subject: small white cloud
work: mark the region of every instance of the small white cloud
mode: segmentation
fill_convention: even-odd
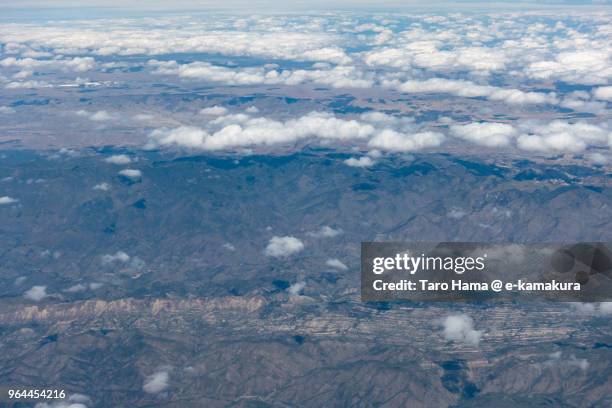
[[[159,371],[147,377],[143,385],[143,389],[146,393],[155,394],[159,393],[163,391],[168,387],[169,375],[168,371]]]
[[[120,171],[119,170],[118,174],[131,179],[138,179],[142,177],[142,173],[140,170],[134,169],[124,169]]]
[[[335,259],[329,259],[326,261],[326,265],[333,268],[344,271],[348,270],[348,268],[343,262],[338,259],[334,258]]]
[[[38,302],[48,296],[46,292],[46,286],[33,286],[33,287],[25,292],[24,295],[25,298],[33,301]]]
[[[205,108],[200,111],[200,114],[204,115],[213,116],[222,116],[227,114],[228,112],[227,108],[220,106],[215,106],[211,107]]]
[[[0,114],[11,114],[16,112],[15,109],[12,108],[7,106],[0,106]]]
[[[449,218],[456,219],[461,219],[468,213],[460,209],[459,209],[454,208],[449,211],[447,215]]]
[[[375,161],[371,159],[371,158],[367,156],[364,156],[357,159],[352,157],[344,161],[345,164],[352,167],[360,167],[362,168],[369,167],[375,164]]]
[[[329,226],[322,226],[319,230],[311,232],[308,232],[307,235],[314,238],[332,238],[342,234],[343,231],[340,229],[335,229]]]
[[[287,289],[290,295],[294,296],[298,296],[302,292],[306,285],[305,281],[300,281],[293,284]]]
[[[235,246],[230,243],[225,243],[221,246],[224,248],[230,251],[234,251],[236,250]]]
[[[91,400],[88,396],[81,394],[76,393],[70,395],[67,399],[59,401],[49,402],[41,402],[36,404],[33,408],[88,408],[88,405],[91,404]]]
[[[560,367],[564,366],[569,367],[576,367],[584,371],[588,369],[590,365],[588,361],[589,360],[576,358],[576,356],[572,354],[569,358],[567,357],[563,357],[563,353],[561,351],[557,351],[550,354],[548,358],[543,365],[546,367]]]
[[[93,121],[99,121],[99,122],[103,121],[107,121],[113,119],[113,115],[112,115],[107,112],[103,110],[101,110],[94,113],[89,116],[89,119]]]
[[[114,255],[110,254],[108,254],[102,255],[101,259],[103,264],[108,264],[116,262],[126,263],[130,261],[131,257],[126,253],[122,251],[117,251]]]
[[[265,250],[265,255],[273,257],[284,257],[300,252],[304,247],[303,241],[291,236],[285,236],[281,237],[277,236],[273,236],[270,240]]]
[[[19,200],[16,199],[8,196],[3,196],[1,197],[0,198],[0,205],[3,205],[15,203],[19,201]]]
[[[107,191],[110,189],[110,185],[108,183],[104,182],[97,184],[92,188],[95,190]]]
[[[64,292],[71,293],[76,293],[81,292],[86,290],[87,288],[85,285],[81,284],[77,284],[63,290]]]
[[[446,317],[443,321],[443,333],[446,340],[450,341],[459,342],[472,346],[478,346],[483,332],[474,329],[472,318],[464,314],[460,314],[456,315],[451,315]]]
[[[133,119],[140,122],[145,122],[150,121],[154,119],[154,116],[150,114],[137,114],[133,116]]]
[[[612,315],[612,302],[588,303],[576,302],[571,303],[571,307],[578,313],[587,315],[600,316]]]
[[[132,161],[130,157],[124,154],[120,154],[118,155],[113,155],[109,157],[104,159],[105,162],[113,164],[123,165],[131,163]]]

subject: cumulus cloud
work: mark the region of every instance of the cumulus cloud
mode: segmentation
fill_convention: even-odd
[[[580,358],[576,358],[575,354],[568,357],[564,357],[561,351],[557,351],[549,354],[548,358],[542,365],[545,367],[553,368],[560,367],[574,367],[578,368],[583,371],[585,371],[589,368],[590,364],[587,359]]]
[[[36,285],[38,286],[34,286],[28,290],[24,293],[24,298],[37,302],[41,301],[43,299],[49,295],[46,292],[46,286],[40,286]]]
[[[304,245],[302,241],[294,237],[290,236],[273,236],[270,240],[265,250],[265,255],[273,257],[286,257],[299,252],[304,249]]]
[[[307,235],[314,238],[332,238],[342,234],[343,231],[340,229],[335,229],[329,226],[322,226],[321,228],[316,231],[308,232]]]
[[[445,93],[461,97],[470,98],[483,97],[489,100],[501,102],[512,105],[537,104],[558,104],[558,99],[555,93],[529,92],[522,91],[518,89],[509,89],[486,85],[479,85],[471,81],[440,78],[433,78],[425,80],[412,80],[403,82],[396,80],[383,80],[383,86],[390,88],[399,90],[400,92],[417,94],[420,93]]]
[[[446,317],[442,322],[443,328],[443,333],[446,340],[463,343],[470,346],[479,346],[483,331],[475,330],[472,318],[464,314],[459,314],[457,315],[451,315]]]
[[[114,254],[108,254],[102,255],[101,260],[103,264],[109,264],[117,262],[126,263],[130,261],[131,257],[126,253],[122,251],[118,251]]]
[[[64,292],[69,293],[76,293],[84,291],[87,289],[87,286],[86,286],[82,284],[76,284],[72,286],[63,290]]]
[[[121,165],[130,164],[132,161],[130,157],[124,154],[121,154],[117,155],[113,155],[104,159],[104,161],[108,163]]]
[[[169,371],[157,371],[151,375],[146,378],[143,385],[143,391],[150,394],[156,394],[161,392],[168,388],[169,376]]]
[[[80,110],[75,113],[79,116],[84,117],[92,121],[97,122],[102,122],[109,121],[115,119],[115,115],[111,114],[104,110],[100,110],[95,112],[89,112],[84,110]]]
[[[122,176],[126,177],[130,179],[139,179],[142,177],[142,173],[140,170],[134,169],[124,169],[118,172],[118,174]]]
[[[319,69],[278,70],[274,68],[258,67],[249,67],[233,68],[216,65],[206,62],[195,62],[184,64],[180,64],[175,61],[164,61],[150,60],[148,65],[154,67],[154,74],[173,75],[186,79],[198,80],[208,82],[217,82],[232,85],[256,85],[260,84],[279,85],[296,85],[306,83],[325,85],[335,88],[367,88],[374,84],[373,75],[367,75],[353,66],[324,66]]]
[[[0,114],[12,114],[16,112],[15,109],[12,108],[7,106],[0,106]]]
[[[593,96],[597,99],[612,102],[612,86],[608,86],[604,87],[602,87],[596,88],[593,92]]]
[[[411,133],[407,134],[398,132],[390,129],[385,129],[372,138],[369,142],[367,146],[383,150],[399,152],[407,152],[414,151],[430,147],[435,147],[440,146],[445,139],[443,133],[429,131],[425,132]]]
[[[535,79],[546,80],[555,79],[571,83],[575,83],[593,85],[606,84],[612,75],[612,68],[610,65],[610,61],[612,53],[609,49],[584,49],[580,50],[573,50],[559,53],[552,59],[547,59],[533,62],[525,68],[526,75]]]
[[[334,63],[348,63],[351,59],[342,48],[336,46],[337,36],[325,33],[320,30],[297,30],[282,26],[283,18],[278,18],[280,25],[273,27],[269,19],[257,30],[241,31],[229,26],[221,27],[222,21],[202,21],[201,19],[167,18],[159,25],[136,24],[132,21],[118,20],[98,24],[94,21],[89,21],[85,24],[66,24],[24,25],[18,24],[1,27],[0,32],[0,42],[51,50],[55,53],[78,55],[122,56],[133,55],[156,55],[186,53],[203,53],[305,61],[324,61]]]
[[[174,145],[187,148],[209,150],[215,150],[262,145],[270,145],[295,142],[299,140],[311,137],[327,140],[338,140],[363,139],[373,134],[375,129],[372,125],[354,120],[339,119],[327,113],[317,112],[312,112],[304,116],[283,122],[266,118],[253,118],[244,114],[223,116],[210,123],[211,131],[197,127],[183,126],[172,129],[157,129],[150,134],[146,148],[153,148],[163,146]]]
[[[4,59],[0,60],[0,67],[9,68],[17,68],[23,70],[34,71],[49,70],[53,70],[57,69],[65,71],[85,72],[94,68],[95,64],[95,60],[90,57],[78,57],[63,59],[45,59],[45,60],[29,58],[18,59],[13,57],[9,57]]]
[[[18,202],[20,200],[7,196],[4,196],[0,197],[0,205],[4,205],[11,204]]]
[[[34,408],[87,408],[91,405],[91,400],[88,396],[81,394],[75,393],[68,396],[66,400],[50,402],[40,402],[35,405]]]
[[[581,314],[596,316],[605,316],[612,315],[612,302],[588,303],[574,302],[570,305],[575,311]]]
[[[110,189],[110,185],[108,183],[104,182],[94,185],[93,189],[96,190],[107,191]]]
[[[476,144],[489,147],[505,146],[509,145],[512,140],[517,134],[517,130],[511,125],[500,123],[471,123],[464,125],[454,125],[450,127],[452,134],[456,137],[464,139]]]
[[[211,107],[205,108],[200,111],[200,114],[214,116],[222,116],[227,114],[228,112],[227,108],[219,106],[215,106]]]
[[[351,167],[362,167],[360,168],[370,167],[374,165],[375,161],[371,158],[367,156],[361,156],[363,157],[357,158],[352,157],[344,161],[345,164]]]
[[[545,124],[527,122],[521,125],[521,129],[524,133],[517,137],[517,143],[518,147],[524,150],[540,152],[580,152],[585,150],[592,145],[605,145],[609,143],[611,139],[611,134],[605,127],[583,122],[572,123],[560,120],[556,120]]]
[[[297,296],[301,294],[307,284],[303,281],[299,281],[291,285],[287,290],[291,296]]]
[[[348,267],[341,261],[339,259],[333,258],[334,259],[329,259],[326,261],[326,265],[332,268],[344,271],[348,270]]]

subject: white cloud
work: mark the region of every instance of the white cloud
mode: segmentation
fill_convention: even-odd
[[[12,108],[7,106],[0,106],[0,114],[12,114],[16,112],[15,109]]]
[[[584,371],[585,371],[589,368],[590,364],[587,359],[578,359],[574,354],[568,357],[564,357],[561,351],[557,351],[550,354],[549,355],[547,360],[543,364],[543,366],[548,367],[560,367],[564,366],[569,367],[576,367]]]
[[[21,70],[37,71],[44,70],[53,70],[57,69],[65,71],[83,72],[91,70],[95,67],[95,60],[90,57],[79,57],[64,59],[49,59],[43,60],[28,58],[18,59],[11,56],[0,61],[0,67],[9,68],[17,68]]]
[[[27,299],[37,302],[41,301],[43,299],[49,295],[46,292],[46,286],[34,286],[28,290],[24,293],[24,297]]]
[[[20,200],[7,196],[3,196],[1,197],[0,198],[0,205],[12,204],[17,202]]]
[[[335,229],[329,226],[322,226],[319,230],[311,232],[308,232],[307,235],[314,238],[332,238],[342,234],[343,231],[340,229]]]
[[[334,259],[329,259],[326,261],[326,265],[333,268],[344,271],[348,270],[348,267],[341,261],[339,259],[333,258]]]
[[[226,115],[228,112],[227,108],[220,106],[215,106],[211,107],[205,108],[200,111],[200,114],[214,116],[219,116]]]
[[[467,212],[460,209],[454,208],[449,211],[447,215],[449,218],[456,219],[460,219],[467,215],[468,214]]]
[[[588,303],[574,302],[570,305],[575,311],[581,314],[597,316],[603,316],[612,315],[612,302]]]
[[[87,286],[86,286],[82,284],[76,284],[62,291],[69,293],[76,293],[84,291],[87,289]]]
[[[163,391],[168,388],[169,377],[169,373],[166,371],[159,371],[147,377],[143,385],[143,389],[146,393],[155,394],[159,393]]]
[[[364,54],[366,64],[373,66],[386,66],[405,70],[414,68],[424,68],[432,71],[447,72],[466,70],[477,71],[487,74],[493,71],[499,71],[505,68],[508,59],[503,50],[483,47],[461,47],[451,50],[440,50],[445,44],[441,41],[422,40],[424,41],[411,41],[402,48],[390,48],[376,49]]]
[[[140,170],[134,169],[124,169],[120,171],[119,170],[118,174],[131,179],[139,179],[142,177],[142,173]]]
[[[518,133],[516,129],[510,125],[501,123],[472,123],[465,125],[454,125],[450,127],[451,133],[455,136],[479,145],[490,147],[507,146]]]
[[[181,18],[169,18],[159,19],[157,25],[143,24],[135,24],[133,20],[89,21],[85,24],[74,23],[70,25],[49,23],[44,25],[25,25],[17,24],[0,27],[0,41],[13,44],[27,45],[38,48],[51,48],[55,54],[86,54],[106,56],[147,55],[157,55],[183,53],[202,53],[257,57],[306,61],[325,61],[333,63],[347,63],[351,60],[342,49],[334,45],[339,40],[335,35],[325,33],[320,30],[299,31],[292,27],[283,27],[283,18],[279,16],[277,27],[271,26],[273,22],[269,18],[261,17],[262,23],[258,30],[239,31],[223,25],[223,21]]]
[[[371,158],[367,156],[362,156],[364,157],[356,158],[352,157],[344,161],[345,164],[352,167],[362,167],[360,168],[370,167],[375,164],[375,161],[371,159]]]
[[[604,87],[602,87],[596,88],[593,92],[593,96],[597,99],[612,102],[612,86],[608,86]]]
[[[270,240],[265,250],[265,255],[273,257],[285,257],[299,252],[304,249],[304,245],[302,241],[294,237],[290,236],[285,236],[281,237],[277,236],[273,236]]]
[[[113,119],[113,116],[111,115],[107,112],[103,110],[101,110],[92,114],[89,118],[93,121],[107,121]]]
[[[96,190],[107,191],[110,189],[110,185],[108,183],[104,182],[94,185],[93,189]]]
[[[162,61],[152,60],[147,64],[155,68],[154,73],[164,75],[174,75],[181,78],[209,82],[217,82],[232,85],[249,85],[266,84],[295,85],[309,83],[330,86],[334,88],[364,88],[371,87],[374,83],[372,75],[368,76],[353,66],[339,66],[308,70],[303,69],[289,70],[278,70],[274,68],[258,67],[251,67],[231,68],[216,65],[206,62],[195,62],[184,64],[180,64],[175,61]]]
[[[132,161],[130,157],[124,154],[120,154],[118,155],[113,155],[109,157],[104,159],[105,162],[113,164],[123,165],[131,163]]]
[[[446,317],[443,321],[443,333],[446,340],[450,341],[459,342],[472,346],[478,346],[482,336],[482,331],[475,330],[474,327],[472,318],[464,314],[460,314],[456,315],[451,315]]]
[[[287,290],[291,296],[298,296],[302,292],[306,285],[307,284],[303,281],[299,281],[291,285]]]
[[[34,408],[87,408],[90,403],[91,405],[91,400],[88,396],[81,394],[76,393],[69,395],[67,399],[59,401],[49,402],[40,402],[35,405]]]
[[[446,93],[461,97],[472,98],[483,97],[492,101],[497,101],[512,105],[535,104],[557,104],[558,100],[555,93],[530,92],[526,92],[516,89],[509,89],[486,85],[479,85],[473,82],[465,80],[455,80],[440,78],[432,78],[425,80],[413,80],[402,82],[395,80],[387,80],[383,81],[383,86],[390,88],[399,90],[401,92],[417,94],[420,93]]]
[[[114,254],[108,254],[102,255],[101,259],[103,264],[108,264],[116,262],[126,263],[130,261],[131,257],[126,253],[122,251],[118,251]]]
[[[156,129],[150,135],[146,148],[173,145],[189,148],[208,150],[215,150],[262,145],[270,145],[295,142],[301,139],[312,137],[329,140],[365,139],[375,131],[372,125],[354,120],[339,119],[327,113],[312,112],[304,116],[283,122],[266,118],[252,118],[244,114],[223,116],[211,122],[210,126],[221,126],[217,129],[208,130],[195,127],[183,126],[172,129]]]
[[[92,121],[97,122],[104,122],[112,120],[116,118],[116,115],[111,114],[104,110],[100,110],[95,112],[89,112],[84,110],[80,110],[75,112],[78,116],[84,117]]]
[[[599,145],[605,145],[609,143],[612,134],[604,127],[584,122],[572,123],[558,120],[545,124],[527,122],[521,125],[521,130],[525,132],[518,137],[517,142],[518,147],[523,150],[545,152],[580,152],[586,150],[588,146]]]
[[[5,88],[10,89],[27,89],[44,88],[48,88],[53,86],[46,81],[28,80],[29,81],[10,82],[5,85]]]
[[[528,77],[541,80],[546,80],[555,79],[571,83],[575,83],[593,85],[606,84],[612,75],[612,67],[610,64],[610,59],[612,52],[609,48],[607,49],[586,49],[561,52],[555,55],[554,59],[549,59],[533,62],[524,69]]]
[[[432,131],[407,134],[398,132],[390,129],[385,129],[372,138],[367,145],[371,147],[387,151],[404,152],[414,151],[430,147],[436,147],[442,144],[445,138],[443,134]]]

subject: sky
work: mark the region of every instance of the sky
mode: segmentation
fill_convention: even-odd
[[[452,9],[456,7],[481,8],[494,8],[499,7],[518,8],[530,6],[563,5],[612,5],[612,0],[521,0],[517,1],[439,0],[428,1],[406,0],[384,0],[378,1],[352,0],[228,0],[221,2],[214,0],[199,0],[195,1],[183,0],[170,1],[164,0],[136,0],[128,2],[115,0],[27,0],[17,2],[13,0],[0,0],[0,5],[4,7],[17,8],[73,7],[110,7],[146,9],[246,9],[255,10],[259,8],[286,9],[315,9],[338,8],[363,8],[372,9],[395,8],[428,8],[435,7]]]

